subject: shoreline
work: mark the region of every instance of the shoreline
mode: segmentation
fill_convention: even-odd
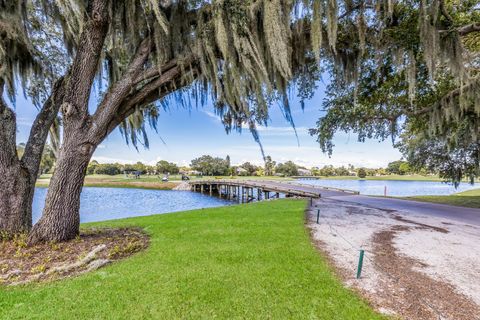
[[[121,178],[120,180],[118,176],[86,176],[84,187],[113,188],[139,189],[150,190],[178,190],[177,187],[181,185],[183,181],[175,179],[168,182],[163,182],[153,177],[147,176],[138,180]],[[406,196],[395,196],[392,198],[435,203],[448,204],[461,207],[480,208],[480,188],[479,188],[447,195],[428,195]],[[48,188],[49,178],[44,177],[38,180],[35,187],[40,188]],[[238,180],[248,179],[263,180],[267,180],[272,177],[228,177],[229,179]],[[299,179],[294,180],[285,178],[273,178],[272,180],[284,181],[286,183],[297,183],[302,184],[303,180]],[[404,181],[434,182],[440,182],[442,181],[415,180],[401,180]],[[376,177],[371,177],[365,180],[377,181],[382,180],[387,181],[387,179],[375,179]],[[331,177],[327,180],[347,180],[340,177]],[[400,181],[393,176],[389,181]],[[355,177],[351,177],[348,180],[353,180],[358,179]],[[376,197],[382,197],[380,196],[372,195]]]

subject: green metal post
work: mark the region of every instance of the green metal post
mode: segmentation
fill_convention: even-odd
[[[364,251],[365,250],[361,249],[360,252],[359,260],[357,270],[357,274],[356,278],[359,279],[361,276],[362,269],[363,265]]]

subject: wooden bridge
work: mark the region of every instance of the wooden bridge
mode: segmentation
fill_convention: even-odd
[[[282,193],[286,197],[297,197],[316,198],[347,195],[350,194],[357,194],[359,192],[328,187],[323,187],[296,183],[265,180],[251,180],[229,179],[213,179],[211,180],[195,180],[189,182],[192,191],[200,192],[236,200],[240,202],[250,202],[255,200],[260,201],[264,199],[279,198]]]

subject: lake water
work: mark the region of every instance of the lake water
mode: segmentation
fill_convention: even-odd
[[[127,188],[106,188],[84,187],[81,196],[81,206],[80,210],[81,222],[89,222],[165,213],[222,206],[234,204],[234,201],[212,197],[206,194],[197,193],[186,191],[154,190]],[[387,187],[387,195],[392,196],[439,195],[447,195],[480,187],[478,183],[473,186],[467,183],[462,183],[456,190],[452,185],[440,182],[416,181],[370,180],[305,180],[299,179],[298,182],[308,184],[354,190],[366,195],[383,195],[385,186]],[[36,222],[40,217],[43,209],[45,197],[47,192],[47,188],[37,188],[34,196],[33,207],[33,221]]]
[[[419,181],[406,181],[384,180],[332,180],[328,179],[308,180],[299,179],[298,182],[305,184],[309,184],[329,187],[333,187],[358,191],[362,194],[369,195],[384,195],[384,188],[387,187],[387,196],[405,196],[428,195],[447,195],[472,189],[480,188],[480,184],[477,183],[473,186],[467,183],[462,183],[457,189],[451,184],[441,182]]]
[[[81,222],[89,222],[149,215],[188,210],[223,206],[233,204],[234,202],[203,194],[186,191],[154,190],[128,188],[106,188],[84,187],[81,196],[81,203],[80,214]],[[47,192],[47,188],[36,188],[33,204],[33,219],[34,223],[40,218],[44,205],[45,197]]]

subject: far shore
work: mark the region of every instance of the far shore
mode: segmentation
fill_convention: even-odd
[[[132,177],[127,177],[123,174],[117,175],[87,175],[85,179],[84,186],[91,187],[105,187],[128,188],[136,188],[160,190],[172,190],[181,183],[181,175],[171,175],[168,182],[162,182],[162,175],[143,175],[136,179]],[[328,176],[302,177],[306,179],[310,178],[330,180],[381,180],[404,181],[421,181],[442,182],[444,180],[437,176],[425,175],[386,175],[382,176],[368,176],[362,179],[355,176]],[[266,180],[292,181],[303,178],[298,177],[262,176],[203,176],[203,177],[191,176],[190,180],[209,179],[243,179]],[[44,174],[37,180],[36,187],[48,187],[51,178],[51,174]]]

